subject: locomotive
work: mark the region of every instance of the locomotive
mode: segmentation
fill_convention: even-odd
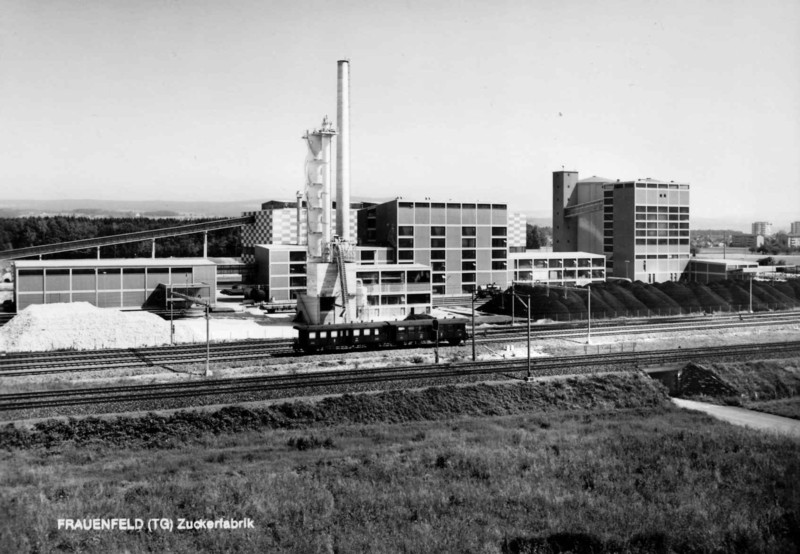
[[[456,346],[468,338],[466,328],[468,320],[463,318],[453,318],[449,319],[421,319],[379,322],[369,322],[321,325],[296,324],[294,327],[299,333],[294,345],[295,350],[310,353],[362,347],[368,348],[428,345],[436,343],[438,333],[438,342]]]

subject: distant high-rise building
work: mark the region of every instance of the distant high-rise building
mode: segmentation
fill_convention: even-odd
[[[689,232],[689,184],[645,179],[622,182],[593,177],[579,181],[577,171],[558,171],[553,173],[553,250],[559,253],[578,250],[607,255],[607,275],[652,283],[681,279],[690,257]]]
[[[789,234],[794,235],[800,235],[800,221],[794,221],[796,222],[792,222],[790,227],[791,229]]]
[[[768,222],[760,221],[752,223],[752,227],[751,234],[756,235],[761,235],[766,237],[772,235],[772,223]]]

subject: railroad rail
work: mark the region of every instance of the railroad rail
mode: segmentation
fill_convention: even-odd
[[[195,380],[176,383],[119,386],[0,394],[0,411],[5,412],[115,403],[192,399],[202,397],[249,394],[261,399],[285,397],[287,392],[296,395],[298,391],[308,392],[354,385],[412,382],[416,385],[438,383],[467,378],[484,378],[488,375],[501,374],[507,377],[523,377],[527,368],[525,359],[455,364],[400,366],[364,369],[322,371],[285,375]],[[531,372],[535,376],[588,373],[602,371],[624,372],[638,370],[646,366],[701,361],[739,360],[756,354],[760,359],[800,353],[800,341],[792,341],[754,345],[724,346],[687,349],[571,356],[534,359]]]
[[[0,358],[0,378],[72,372],[84,372],[123,368],[141,368],[205,362],[205,344],[191,345],[85,351],[69,351],[10,353]],[[592,336],[633,335],[673,331],[727,329],[793,323],[800,323],[800,311],[775,314],[749,314],[740,321],[738,317],[720,318],[699,317],[686,321],[676,318],[670,318],[663,322],[641,321],[607,322],[592,329]],[[213,363],[255,360],[278,356],[298,355],[292,349],[293,340],[279,339],[212,343],[209,358]],[[489,343],[524,340],[526,331],[525,325],[507,328],[476,330],[476,343]],[[554,330],[537,326],[532,332],[532,339],[582,339],[586,337],[586,327],[571,327]],[[338,355],[344,351],[334,351]]]

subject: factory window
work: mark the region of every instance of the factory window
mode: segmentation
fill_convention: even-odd
[[[439,261],[435,261],[431,263],[431,266],[433,271],[445,271],[446,267],[445,262]]]
[[[471,260],[477,259],[476,258],[476,251],[474,250],[463,250],[462,253],[462,259]]]
[[[492,265],[491,266],[493,270],[505,270],[507,269],[507,265],[506,261],[492,261]]]
[[[446,232],[446,228],[443,226],[432,226],[431,229],[431,235],[434,236],[445,236]]]
[[[400,250],[402,251],[398,251],[398,260],[405,262],[412,261],[413,261],[414,257],[414,251],[412,250]]]
[[[462,288],[462,294],[471,294],[475,291],[475,287],[474,283],[469,285],[463,285]]]
[[[473,261],[464,261],[466,262],[462,262],[462,270],[469,271],[475,271],[476,269],[476,263]]]
[[[289,273],[292,274],[305,274],[306,272],[306,265],[304,264],[290,264],[289,267]]]
[[[291,276],[289,282],[289,287],[306,287],[306,276]]]
[[[407,304],[429,304],[431,300],[429,294],[409,294],[407,297]]]
[[[462,276],[462,283],[474,283],[476,280],[476,274],[474,273],[463,273]]]
[[[476,236],[476,227],[472,226],[464,226],[466,227],[462,227],[462,236]]]
[[[398,247],[403,248],[414,248],[414,239],[412,238],[399,238],[398,243]]]
[[[476,239],[472,238],[462,238],[462,248],[475,248],[476,246]]]
[[[414,227],[412,226],[399,226],[398,231],[398,235],[401,236],[413,236],[414,234]]]
[[[377,284],[379,280],[379,276],[377,272],[364,272],[357,274],[357,278],[361,280],[362,284],[366,285]]]
[[[481,210],[489,210],[491,209],[491,205],[489,204],[478,204],[478,209]]]
[[[289,251],[289,262],[306,262],[306,251]]]
[[[444,238],[431,238],[430,246],[433,248],[444,248],[446,245],[446,239]]]
[[[433,294],[442,295],[446,294],[446,286],[444,285],[435,285],[432,290]]]
[[[360,254],[360,260],[363,262],[370,261],[374,261],[375,259],[375,251],[370,250],[368,251],[361,251]]]
[[[431,203],[431,208],[434,209],[444,209],[445,207],[445,203]]]
[[[413,208],[414,204],[411,202],[399,202],[399,204],[398,204],[400,208]]]
[[[493,238],[492,241],[492,247],[499,248],[505,248],[507,245],[507,239],[503,238]]]
[[[492,235],[494,236],[505,237],[507,234],[507,228],[504,226],[494,226],[496,227],[492,227]]]
[[[537,259],[533,260],[535,268],[540,269],[547,268],[548,266],[548,260],[542,259]]]
[[[558,268],[562,267],[563,264],[561,259],[552,259],[548,260],[548,267],[551,268]]]
[[[506,250],[492,250],[492,258],[495,259],[506,258],[507,256]]]
[[[446,281],[446,276],[443,274],[433,274],[432,279],[433,283],[445,283]]]
[[[367,298],[367,302],[369,306],[378,306],[380,302],[380,297],[376,295],[368,295]]]
[[[442,260],[446,259],[446,251],[444,250],[432,250],[431,253],[431,259],[434,260]]]
[[[404,297],[401,295],[383,295],[381,298],[381,305],[399,305],[403,304]]]
[[[430,282],[430,272],[423,270],[421,271],[407,271],[407,282],[412,283],[426,283]]]

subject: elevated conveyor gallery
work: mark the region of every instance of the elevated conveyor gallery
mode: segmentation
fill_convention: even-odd
[[[246,216],[244,217],[232,218],[177,226],[146,231],[107,236],[53,244],[0,251],[0,260],[22,259],[28,257],[78,250],[96,248],[119,244],[152,240],[168,237],[205,232],[227,228],[237,227],[254,222],[254,216]]]

